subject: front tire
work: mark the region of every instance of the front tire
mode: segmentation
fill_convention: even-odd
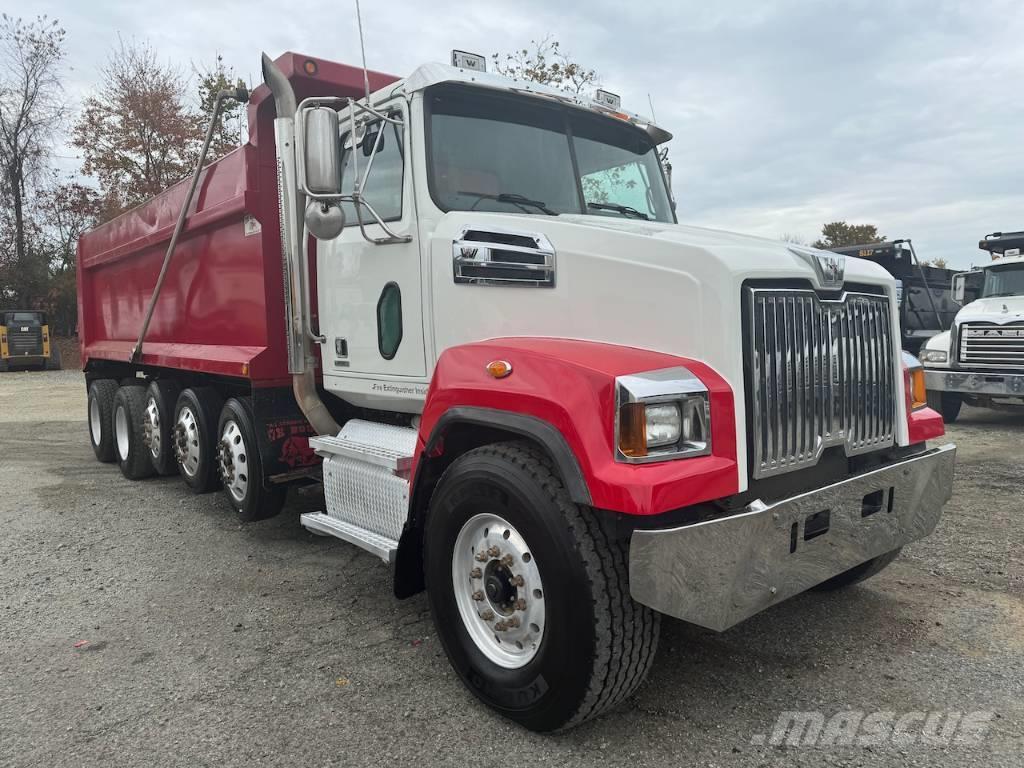
[[[61,349],[52,342],[51,343],[51,353],[44,366],[44,370],[62,370],[62,360],[60,350]]]
[[[928,406],[942,415],[944,423],[950,424],[956,421],[960,413],[962,405],[962,398],[959,394],[951,392],[931,391],[927,391],[927,402]]]
[[[217,436],[217,417],[223,401],[214,389],[207,387],[183,389],[176,402],[173,435],[175,454],[180,473],[188,486],[196,493],[206,493],[215,490],[219,483],[215,459]]]
[[[218,430],[217,462],[225,496],[242,521],[249,522],[268,519],[277,515],[282,510],[287,490],[280,486],[265,487],[264,482],[262,463],[250,406],[248,398],[231,398],[225,403],[220,416]]]
[[[145,387],[136,383],[119,387],[115,396],[113,406],[113,433],[117,460],[122,473],[128,480],[139,480],[151,476],[154,472],[145,440],[144,415],[145,407]]]
[[[434,623],[451,664],[468,688],[489,707],[532,730],[547,731],[574,726],[620,703],[643,682],[654,658],[661,616],[631,599],[628,582],[628,541],[614,535],[607,517],[572,502],[548,456],[528,443],[505,443],[477,448],[456,459],[442,477],[430,503],[425,532],[425,575]]]
[[[113,424],[112,415],[114,398],[118,390],[118,383],[110,379],[100,379],[90,383],[88,388],[87,403],[87,417],[92,448],[98,461],[111,464],[115,459],[115,448],[112,428]]]

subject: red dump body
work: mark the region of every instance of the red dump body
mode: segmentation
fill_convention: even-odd
[[[141,364],[245,378],[263,386],[288,380],[274,129],[275,107],[269,89],[263,84],[253,92],[248,108],[249,142],[203,169],[186,225],[178,243],[144,343]],[[188,186],[188,178],[140,206],[83,235],[77,244],[79,329],[83,366],[98,360],[128,362]],[[362,69],[287,52],[275,62],[292,84],[298,101],[311,96],[360,96],[365,92]],[[369,72],[370,89],[377,90],[398,79],[391,75]]]

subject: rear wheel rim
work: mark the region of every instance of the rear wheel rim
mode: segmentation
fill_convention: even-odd
[[[160,459],[161,449],[160,418],[159,411],[155,398],[151,396],[148,398],[145,413],[145,422],[146,440],[151,456],[156,460]]]
[[[225,488],[233,499],[240,504],[246,499],[249,478],[248,457],[248,452],[242,432],[234,419],[227,419],[223,426],[219,448],[220,473]]]
[[[100,445],[102,438],[102,424],[99,405],[97,398],[93,397],[89,403],[89,412],[90,432],[94,445]]]
[[[512,525],[498,515],[486,513],[473,516],[463,525],[456,539],[452,560],[452,576],[455,599],[463,624],[475,646],[488,660],[506,669],[517,669],[526,665],[534,658],[542,642],[545,623],[545,596],[538,566],[525,540]]]
[[[119,403],[115,410],[115,437],[119,458],[122,460],[127,460],[129,456],[129,422],[125,407]]]
[[[176,458],[184,473],[190,478],[195,477],[201,468],[202,456],[198,426],[195,415],[189,406],[183,406],[179,412],[175,427],[175,448]]]

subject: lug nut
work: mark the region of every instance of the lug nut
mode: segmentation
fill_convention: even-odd
[[[513,616],[506,620],[506,626],[509,628],[518,628],[520,625],[520,621],[517,617]]]
[[[496,546],[491,546],[486,553],[489,557],[493,558],[497,558],[501,555],[500,549]]]
[[[511,580],[512,585],[519,587],[523,587],[525,583],[522,575],[515,575]]]
[[[478,579],[482,578],[482,573],[481,569],[477,567],[472,569],[470,573],[471,579]]]
[[[506,621],[502,620],[497,622],[494,626],[494,630],[499,632],[503,632],[507,630],[509,626]]]
[[[481,551],[481,552],[476,553],[475,558],[477,561],[482,562],[486,561],[489,558],[486,552]]]
[[[501,559],[501,563],[507,568],[511,568],[514,563],[514,559],[511,554],[507,554]]]
[[[524,611],[526,608],[526,602],[524,598],[520,598],[516,600],[514,605],[516,610],[520,611]]]
[[[489,609],[485,609],[485,610],[479,613],[480,618],[485,621],[489,621],[493,619],[494,615],[493,611]]]
[[[478,590],[473,593],[472,598],[475,601],[483,601],[485,597],[483,591]]]

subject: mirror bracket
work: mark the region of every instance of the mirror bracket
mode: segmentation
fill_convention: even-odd
[[[299,103],[295,118],[296,125],[295,136],[297,158],[302,162],[297,162],[299,190],[309,199],[322,202],[349,202],[353,204],[361,234],[366,241],[375,245],[412,242],[411,236],[397,234],[389,228],[365,198],[364,193],[371,168],[384,136],[383,126],[374,134],[374,145],[367,159],[365,169],[360,176],[358,153],[354,144],[352,148],[352,160],[354,176],[352,193],[318,193],[309,189],[306,177],[305,148],[304,144],[305,136],[306,114],[312,110],[327,107],[348,106],[349,112],[350,136],[356,137],[356,113],[365,114],[368,120],[374,119],[397,126],[404,126],[404,121],[351,98],[331,97],[310,97]],[[381,227],[386,236],[378,238],[370,237],[365,225],[374,223]],[[362,210],[364,206],[374,221],[364,221]]]

